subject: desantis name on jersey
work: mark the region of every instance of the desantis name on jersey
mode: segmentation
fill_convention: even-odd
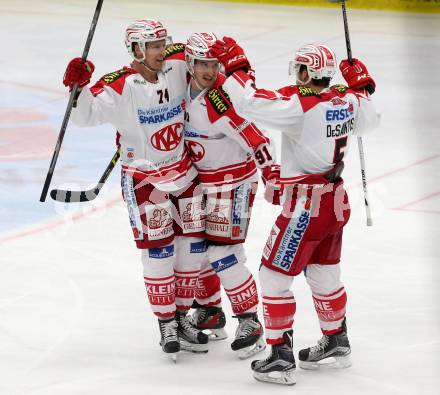
[[[138,115],[140,124],[155,124],[165,122],[178,115],[182,112],[182,108],[180,104],[168,110],[167,107],[165,111],[158,114],[151,114],[151,112],[140,109],[138,109]]]
[[[333,126],[329,124],[327,126],[327,137],[338,137],[343,136],[353,131],[354,127],[354,118],[351,118],[341,124],[338,124]]]

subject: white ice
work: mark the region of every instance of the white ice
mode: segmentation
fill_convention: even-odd
[[[348,323],[354,367],[341,371],[317,372],[297,371],[297,386],[288,388],[259,383],[252,378],[249,361],[239,361],[229,349],[229,340],[213,343],[207,355],[182,354],[176,366],[160,351],[157,323],[149,308],[143,283],[139,252],[133,245],[125,207],[119,196],[116,173],[105,192],[95,203],[70,209],[50,202],[37,203],[51,155],[39,160],[10,162],[0,156],[0,211],[2,226],[0,236],[0,391],[1,395],[144,394],[257,394],[278,393],[315,394],[435,394],[440,386],[440,268],[440,190],[437,173],[440,160],[439,124],[440,16],[348,10],[353,55],[365,61],[378,84],[374,99],[382,116],[380,129],[364,139],[368,176],[374,214],[374,227],[366,228],[357,147],[352,145],[345,173],[353,210],[344,235],[342,270],[348,294]],[[158,18],[168,26],[176,42],[183,40],[194,31],[211,31],[235,37],[244,47],[256,70],[259,87],[277,88],[292,83],[286,68],[294,50],[306,42],[322,42],[334,47],[340,60],[346,54],[341,14],[339,9],[304,8],[183,1],[105,1],[89,57],[96,63],[95,79],[129,62],[123,43],[124,27],[135,17]],[[67,60],[82,53],[96,1],[12,1],[0,0],[1,71],[2,111],[18,107],[33,111],[32,102],[21,103],[13,94],[9,100],[4,92],[39,94],[59,104],[54,113],[56,128],[60,126],[67,95],[61,81]],[[71,130],[52,184],[94,182],[113,154],[113,131],[106,126],[100,133],[108,137],[98,140]],[[312,344],[321,336],[309,291],[302,276],[293,282],[298,309],[295,320],[295,351]],[[277,210],[258,197],[246,247],[249,267],[256,275],[263,246]],[[235,328],[228,301],[224,298],[230,336]],[[91,157],[96,153],[93,170],[82,163],[85,151]],[[36,218],[32,224],[23,222],[23,227],[6,226],[28,217]],[[27,174],[19,185],[14,184],[13,171]],[[5,144],[6,129],[0,127],[0,150]],[[39,143],[38,128],[31,137],[32,143]],[[69,180],[68,167],[77,177]],[[19,135],[19,144],[27,142]]]

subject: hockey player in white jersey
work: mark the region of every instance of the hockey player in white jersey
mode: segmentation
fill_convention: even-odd
[[[232,39],[226,37],[214,46],[213,52],[225,66],[226,74],[230,76],[223,85],[239,114],[266,128],[282,131],[282,153],[280,167],[273,166],[265,175],[268,184],[276,185],[275,192],[281,193],[282,211],[272,229],[263,252],[261,269],[259,274],[262,292],[267,343],[272,345],[271,355],[266,359],[251,362],[256,380],[287,384],[295,384],[295,361],[292,348],[293,324],[296,307],[294,296],[290,289],[294,277],[304,271],[311,290],[323,336],[316,346],[299,351],[300,367],[307,369],[318,369],[324,360],[334,367],[347,367],[351,364],[349,359],[350,349],[345,318],[346,293],[340,278],[339,266],[343,227],[349,219],[350,209],[342,178],[343,160],[353,134],[360,134],[376,126],[378,118],[367,91],[374,92],[375,84],[364,65],[355,58],[352,64],[345,60],[341,62],[340,69],[349,86],[328,86],[336,71],[336,57],[331,49],[323,45],[305,45],[298,50],[290,67],[298,83],[275,91],[256,88],[252,77],[246,72],[250,66],[242,48]]]
[[[267,167],[273,162],[271,141],[252,123],[238,116],[229,100],[221,88],[226,76],[219,72],[219,61],[209,53],[217,38],[213,33],[195,33],[188,39],[185,50],[188,70],[191,77],[186,96],[185,143],[192,161],[198,171],[200,183],[206,195],[206,230],[208,265],[206,269],[202,266],[202,272],[207,275],[199,281],[206,285],[209,277],[215,282],[213,271],[218,275],[228,297],[238,322],[235,338],[230,347],[243,359],[255,354],[265,348],[263,337],[263,329],[257,317],[258,296],[256,286],[253,276],[245,264],[246,258],[243,246],[246,237],[258,180],[257,167]],[[220,299],[220,286],[212,292],[205,294],[202,300],[198,299],[203,314],[197,314],[199,328],[207,328],[204,319],[216,325],[216,310],[211,308],[216,306]]]
[[[188,311],[193,300],[196,281],[204,254],[199,247],[203,242],[204,222],[203,212],[197,209],[203,205],[203,196],[196,182],[197,171],[192,164],[185,148],[183,139],[184,117],[184,101],[187,83],[187,76],[183,44],[168,45],[167,29],[158,21],[150,19],[133,21],[126,30],[125,43],[132,60],[131,65],[106,75],[90,88],[86,87],[92,75],[93,66],[90,61],[84,62],[79,58],[74,59],[68,64],[63,83],[71,88],[77,82],[82,89],[76,107],[72,113],[73,121],[79,126],[92,126],[110,122],[118,131],[117,143],[121,150],[122,172],[121,184],[123,196],[128,208],[129,218],[136,244],[141,251],[144,279],[148,297],[154,314],[158,317],[161,336],[161,345],[164,352],[174,354],[181,349],[197,352],[207,352],[208,336],[193,326]]]

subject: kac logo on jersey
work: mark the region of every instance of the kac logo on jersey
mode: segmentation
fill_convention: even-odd
[[[178,122],[174,124],[166,126],[155,133],[153,135],[151,138],[151,143],[156,150],[165,151],[169,151],[173,150],[178,147],[182,139],[183,123]]]
[[[191,160],[193,163],[198,162],[203,159],[203,158],[205,154],[205,150],[203,146],[199,143],[194,141],[187,140],[186,139],[185,144],[186,147]]]

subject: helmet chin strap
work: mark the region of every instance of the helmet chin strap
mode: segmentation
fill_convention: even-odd
[[[135,61],[136,61],[142,65],[146,69],[150,72],[155,73],[156,73],[161,70],[155,70],[150,67],[146,61],[146,51],[143,51],[140,47],[140,50],[143,56],[141,59],[135,59]]]
[[[195,76],[194,67],[194,62],[193,58],[189,64],[188,62],[188,66],[187,68],[191,76],[191,78],[194,82],[197,88],[197,90],[202,91],[205,89],[201,86],[200,85]]]
[[[144,57],[144,60],[140,61],[139,63],[143,65],[147,70],[151,72],[156,73],[159,71],[157,70],[155,70],[150,67],[149,66],[146,62]]]
[[[193,79],[197,88],[197,89],[201,91],[205,89],[205,88],[202,87],[197,80],[194,75],[192,75],[192,79]]]

